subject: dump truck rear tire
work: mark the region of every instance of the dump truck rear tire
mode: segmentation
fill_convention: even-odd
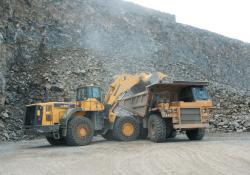
[[[137,139],[139,135],[139,124],[137,120],[133,117],[118,117],[115,122],[115,124],[113,130],[114,137],[116,140],[123,141],[133,141]]]
[[[65,138],[56,139],[50,136],[46,136],[46,138],[49,143],[54,146],[61,145],[65,145],[66,143],[66,142]]]
[[[105,134],[102,134],[102,137],[109,141],[112,140],[114,140],[113,135],[113,131],[112,130],[108,130]]]
[[[205,129],[203,128],[196,128],[198,129],[187,130],[186,133],[187,137],[191,140],[200,140],[204,137],[205,133]]]
[[[166,139],[166,123],[164,119],[159,115],[155,114],[151,114],[153,115],[150,115],[148,122],[148,126],[149,136],[150,140],[154,142],[164,142]]]
[[[85,117],[74,117],[69,121],[67,130],[66,141],[68,145],[73,146],[83,146],[88,144],[92,141],[94,133],[94,128],[92,123],[91,120]]]

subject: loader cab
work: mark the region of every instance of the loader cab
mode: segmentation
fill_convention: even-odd
[[[77,89],[77,93],[76,100],[79,101],[84,101],[90,99],[96,99],[100,102],[102,102],[102,97],[101,88],[97,86],[95,86],[89,85],[91,86],[86,86],[80,87]]]
[[[103,99],[102,97],[101,88],[97,86],[90,85],[88,86],[84,86],[80,87],[77,89],[76,100],[76,106],[79,107],[83,108],[86,111],[103,111],[104,109]]]

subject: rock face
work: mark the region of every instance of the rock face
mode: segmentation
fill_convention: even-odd
[[[122,73],[133,73],[143,71],[149,72],[160,71],[167,73],[171,78],[181,80],[207,80],[211,82],[210,93],[215,103],[216,108],[211,119],[211,130],[232,131],[249,131],[249,117],[250,57],[250,45],[248,44],[189,26],[177,23],[174,16],[144,8],[136,5],[118,0],[42,0],[0,0],[0,101],[0,140],[19,139],[23,138],[21,128],[25,105],[34,102],[52,100],[61,100],[67,97],[74,99],[74,89],[79,85],[93,83],[101,85],[106,89],[114,75]]]
[[[210,121],[210,129],[213,133],[213,131],[232,132],[236,131],[237,132],[241,132],[250,131],[250,124],[249,126],[250,118],[250,97],[248,96],[244,93],[227,86],[215,83],[212,84],[214,85],[210,87],[210,94],[213,98],[214,108],[212,111],[212,113]]]

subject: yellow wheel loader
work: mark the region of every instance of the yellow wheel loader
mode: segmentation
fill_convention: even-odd
[[[55,145],[67,144],[70,145],[84,145],[89,144],[94,136],[99,134],[108,140],[114,139],[118,140],[127,141],[136,140],[139,134],[139,122],[132,116],[126,116],[120,117],[115,115],[112,111],[118,99],[125,95],[128,92],[132,93],[131,88],[140,84],[141,88],[145,88],[146,81],[149,80],[150,75],[145,73],[132,75],[128,74],[120,75],[116,77],[114,82],[111,84],[105,99],[102,99],[102,93],[100,88],[95,86],[87,86],[79,87],[76,92],[76,102],[49,102],[32,104],[26,106],[26,113],[24,121],[24,130],[25,134],[31,134],[44,135],[50,144]]]
[[[56,102],[38,103],[26,106],[26,113],[24,123],[25,134],[32,134],[45,135],[49,143],[53,145],[59,145],[67,143],[69,145],[85,145],[90,143],[94,135],[101,133],[104,128],[104,120],[105,116],[104,109],[104,105],[102,102],[102,96],[101,92],[100,87],[92,86],[86,86],[80,87],[77,90],[76,102]]]

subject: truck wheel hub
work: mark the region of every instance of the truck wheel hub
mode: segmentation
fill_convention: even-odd
[[[128,123],[124,123],[122,127],[122,131],[123,135],[128,136],[129,136],[133,135],[134,131],[134,127],[133,124],[126,122]]]
[[[77,129],[78,133],[80,137],[85,137],[87,134],[87,128],[86,128],[83,126],[79,126]]]

